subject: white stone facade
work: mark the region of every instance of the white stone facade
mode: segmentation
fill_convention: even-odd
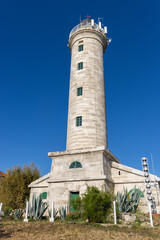
[[[136,187],[143,191],[145,190],[144,176],[143,172],[126,166],[122,165],[118,159],[108,150],[107,145],[106,115],[105,98],[104,76],[103,55],[107,46],[107,39],[103,29],[99,29],[97,25],[91,26],[91,21],[87,20],[70,33],[69,46],[72,55],[71,62],[69,100],[67,138],[66,151],[48,153],[48,156],[52,159],[51,172],[35,181],[30,184],[31,192],[31,198],[34,193],[37,195],[47,191],[47,201],[51,207],[51,202],[55,202],[55,206],[58,210],[60,206],[69,206],[71,194],[77,191],[80,196],[86,191],[87,185],[114,191],[115,195],[118,191],[122,192],[124,187],[130,190]],[[160,213],[160,202],[159,184],[157,188],[152,187],[152,192],[155,199],[158,213]],[[146,193],[143,198],[141,200],[141,211],[148,212]],[[76,126],[76,117],[82,116],[82,126]],[[71,163],[79,162],[82,166],[78,168],[71,168]],[[77,97],[77,88],[83,87],[83,94]],[[155,177],[159,183],[160,181],[159,177],[151,175],[151,182],[153,186]],[[83,69],[78,70],[78,63],[83,62]],[[78,51],[79,45],[83,45],[83,51]]]
[[[103,55],[107,45],[107,40],[105,35],[100,31],[96,29],[89,27],[81,28],[73,33],[70,37],[69,42],[69,47],[72,53],[71,60],[70,84],[69,99],[68,121],[67,138],[67,142],[66,149],[69,150],[92,148],[103,146],[107,148],[106,117],[105,97],[104,76],[104,72]],[[82,116],[82,126],[76,127],[76,116]],[[77,97],[77,88],[83,87],[83,94]],[[83,62],[83,69],[78,70],[78,63]],[[78,47],[83,44],[83,51],[78,52]]]

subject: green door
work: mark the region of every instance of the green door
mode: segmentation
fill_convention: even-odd
[[[78,196],[79,198],[79,192],[71,192],[70,198],[72,199],[70,200],[73,200],[77,198]],[[75,210],[72,206],[71,208],[71,212],[75,212]]]

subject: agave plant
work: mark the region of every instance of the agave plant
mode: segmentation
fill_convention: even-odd
[[[47,203],[42,201],[42,197],[41,195],[36,198],[36,195],[33,195],[32,200],[32,207],[30,203],[29,204],[28,214],[30,218],[35,219],[35,220],[38,219],[42,218],[44,214],[48,207],[48,204]]]
[[[136,212],[137,209],[139,204],[140,199],[142,195],[143,194],[139,191],[137,191],[136,186],[132,191],[130,194],[125,187],[123,190],[123,193],[117,192],[117,199],[118,207],[120,212],[124,212],[128,213],[132,211]]]
[[[59,213],[62,220],[65,220],[66,216],[66,211],[67,213],[66,209],[67,208],[62,206],[59,210]]]
[[[143,193],[141,191],[137,191],[136,187],[133,187],[135,188],[131,191],[130,196],[130,201],[132,205],[132,209],[135,213],[136,212],[140,201],[141,196],[142,198]]]
[[[124,192],[123,194],[119,192],[117,192],[117,199],[118,207],[120,212],[130,212],[131,210],[130,201],[130,197],[128,192],[127,189],[124,188],[123,190]]]
[[[55,219],[58,213],[58,211],[54,208],[53,210],[53,215],[54,219]],[[52,210],[50,210],[48,209],[49,216],[51,219],[51,214]]]
[[[16,209],[13,213],[13,215],[12,215],[15,221],[16,220],[21,219],[24,212],[24,211],[20,209]]]

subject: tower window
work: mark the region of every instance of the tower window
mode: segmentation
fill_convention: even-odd
[[[80,88],[77,88],[77,96],[81,96],[83,94],[83,90],[81,86]]]
[[[69,168],[71,169],[74,168],[82,168],[82,164],[80,162],[76,161],[75,161],[73,162],[72,162]]]
[[[80,52],[83,51],[83,45],[79,45],[78,48],[79,53]]]
[[[78,70],[84,69],[83,68],[83,62],[79,62],[81,63],[78,63]]]
[[[76,117],[76,126],[79,127],[77,126],[82,126],[82,116],[78,116],[80,117]]]

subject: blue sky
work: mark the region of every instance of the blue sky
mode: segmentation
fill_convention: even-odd
[[[150,156],[152,152],[155,168],[155,173],[160,176],[160,67],[160,33],[159,29],[160,23],[160,1],[152,0],[119,1],[117,0],[100,2],[96,1],[41,1],[21,1],[1,0],[0,5],[0,171],[4,171],[8,168],[18,165],[22,166],[34,162],[43,175],[50,171],[51,160],[48,156],[48,152],[53,151],[65,150],[67,125],[67,121],[70,63],[70,53],[67,46],[69,33],[73,27],[79,23],[80,15],[83,20],[88,13],[97,23],[98,17],[103,17],[103,24],[108,27],[108,35],[112,40],[104,56],[105,80],[108,141],[108,147],[120,160],[124,164],[141,170],[141,157],[148,156],[151,170]]]

